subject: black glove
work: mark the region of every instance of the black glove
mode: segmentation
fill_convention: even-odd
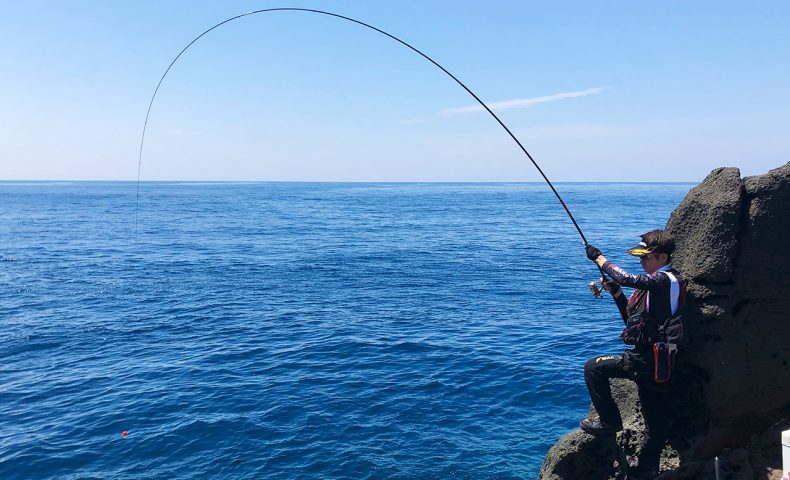
[[[611,294],[613,298],[617,298],[623,295],[621,287],[618,283],[613,280],[607,280],[602,278],[602,288],[607,291]]]
[[[602,276],[602,281],[601,281],[603,289],[613,294],[617,291],[622,289],[621,288],[620,286],[616,281],[612,280],[604,279]]]
[[[601,251],[597,248],[591,244],[587,244],[586,248],[586,252],[587,258],[593,261],[595,261],[598,257],[602,255]]]

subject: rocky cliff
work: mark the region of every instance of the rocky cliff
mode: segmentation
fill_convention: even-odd
[[[690,328],[691,343],[678,356],[671,394],[674,413],[671,436],[662,458],[663,479],[713,479],[713,457],[719,456],[722,480],[781,479],[781,452],[779,431],[790,426],[790,258],[790,163],[760,176],[741,178],[738,168],[715,169],[701,184],[693,188],[671,215],[665,228],[676,238],[677,246],[673,263],[689,281],[685,315]],[[636,390],[631,382],[614,380],[611,385],[625,423],[624,431],[612,438],[596,438],[577,430],[566,435],[548,452],[539,479],[624,479],[624,464],[634,455],[641,439],[642,424]]]

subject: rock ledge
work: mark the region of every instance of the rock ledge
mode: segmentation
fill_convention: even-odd
[[[672,388],[674,416],[669,443],[662,456],[662,479],[713,479],[713,457],[718,455],[724,480],[781,479],[780,431],[790,426],[790,327],[790,163],[760,176],[741,178],[738,168],[720,168],[711,172],[702,183],[693,188],[671,215],[665,228],[677,239],[673,264],[689,281],[686,316],[691,328],[691,344],[679,355]],[[608,439],[597,439],[578,430],[563,436],[547,455],[539,476],[539,480],[624,479],[622,464],[635,453],[643,427],[635,389],[630,382],[616,380],[612,382],[612,391],[623,415],[624,431]]]

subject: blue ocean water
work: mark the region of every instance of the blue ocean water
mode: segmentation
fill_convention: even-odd
[[[135,183],[2,182],[0,192],[0,479],[48,478],[487,479],[535,478],[548,448],[586,413],[589,402],[582,378],[582,365],[589,356],[623,350],[616,338],[621,326],[611,299],[593,299],[586,285],[598,272],[585,257],[580,237],[546,184],[145,183],[141,186],[138,228],[135,232]],[[692,184],[557,184],[589,241],[626,269],[638,270],[638,263],[623,253],[644,231],[661,226]]]

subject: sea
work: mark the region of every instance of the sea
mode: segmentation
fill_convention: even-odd
[[[142,182],[80,182],[0,182],[0,477],[4,479],[184,479],[207,478],[324,479],[535,479],[549,448],[583,418],[590,405],[581,370],[588,357],[622,351],[618,336],[622,324],[611,298],[593,298],[587,284],[600,276],[586,256],[581,237],[554,194],[545,183],[300,183]],[[638,261],[624,252],[646,231],[662,226],[693,184],[557,183],[557,188],[589,242],[626,270],[639,271]]]

